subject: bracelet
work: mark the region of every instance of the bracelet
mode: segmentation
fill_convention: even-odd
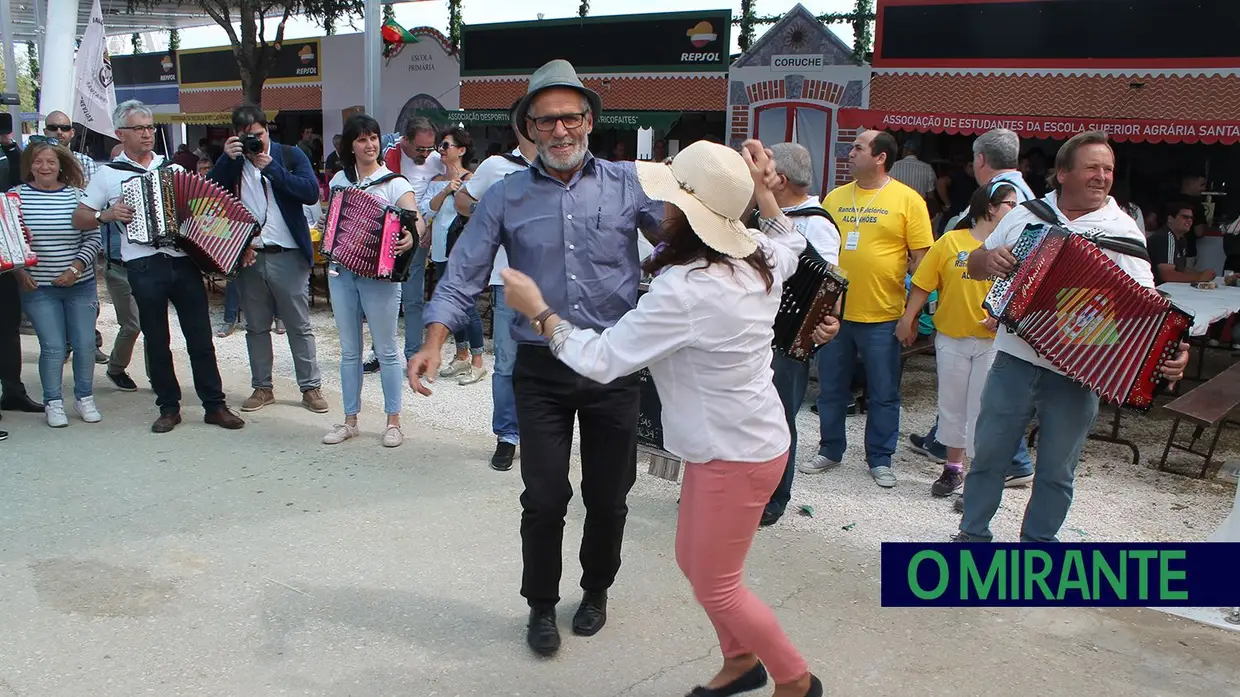
[[[543,335],[543,323],[555,312],[552,308],[548,307],[530,320],[531,325],[533,326],[537,334]]]
[[[80,278],[83,273],[77,269],[71,265],[70,265],[68,269],[71,272],[77,277]]]

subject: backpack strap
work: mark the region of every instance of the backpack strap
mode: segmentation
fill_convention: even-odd
[[[1101,248],[1143,260],[1147,263],[1152,263],[1144,243],[1131,239],[1104,235],[1096,233],[1077,233],[1089,240]],[[1067,224],[1060,219],[1051,206],[1041,199],[1034,199],[1019,204],[1029,210],[1042,221],[1052,225],[1067,229]]]
[[[104,166],[117,170],[131,172],[139,174],[143,174],[165,168],[170,162],[166,159],[159,165],[150,169],[145,169],[128,162],[116,161],[105,163]]]
[[[514,155],[509,152],[505,153],[500,153],[499,156],[515,164],[524,168],[529,167],[529,163],[522,157]]]
[[[832,225],[838,229],[838,226],[829,212],[820,206],[812,206],[810,207],[802,208],[786,212],[785,215],[790,218],[805,217],[819,217],[827,219]]]

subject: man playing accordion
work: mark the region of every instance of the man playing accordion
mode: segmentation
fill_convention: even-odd
[[[996,357],[985,384],[975,431],[975,456],[964,483],[964,512],[956,542],[991,541],[990,521],[998,509],[1004,486],[1004,475],[1034,415],[1038,417],[1039,429],[1035,485],[1020,529],[1022,542],[1054,542],[1072,502],[1075,466],[1098,411],[1099,396],[1082,384],[1065,376],[1022,339],[1001,325],[995,343]],[[1114,177],[1115,158],[1105,133],[1094,131],[1079,134],[1063,144],[1056,157],[1055,191],[1043,198],[1067,229],[1076,234],[1099,232],[1107,236],[1144,244],[1144,234],[1109,195]],[[1005,278],[1014,270],[1016,259],[1011,249],[1027,225],[1042,222],[1030,208],[1018,206],[1004,218],[982,247],[969,254],[968,273],[973,278]],[[1152,289],[1154,284],[1149,263],[1138,257],[1105,250],[1106,255],[1141,286]],[[1175,358],[1162,364],[1160,374],[1169,381],[1179,380],[1188,361],[1188,345],[1180,344]]]

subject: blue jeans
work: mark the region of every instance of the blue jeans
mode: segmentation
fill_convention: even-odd
[[[900,344],[894,335],[895,321],[875,323],[843,321],[837,337],[818,351],[817,355],[820,390],[817,400],[820,424],[820,445],[818,454],[840,463],[847,447],[845,422],[848,405],[853,402],[851,383],[859,352],[864,363],[868,390],[868,411],[865,430],[866,463],[872,468],[883,466],[889,467],[898,439],[900,412]]]
[[[423,312],[425,304],[426,261],[429,249],[418,246],[415,249],[409,278],[401,286],[401,302],[403,306],[405,325],[404,350],[405,360],[409,359],[420,350],[423,342]]]
[[[472,355],[480,355],[484,352],[485,342],[482,324],[476,303],[471,303],[466,313],[468,322],[465,328],[457,331],[453,334],[456,346],[458,352],[468,349]],[[436,277],[441,281],[445,277],[447,269],[447,261],[443,262],[434,262],[435,266]]]
[[[802,406],[809,382],[809,363],[794,360],[776,352],[772,359],[773,382],[782,403],[790,436],[790,442],[787,461],[783,477],[766,506],[765,512],[776,515],[783,515],[790,500],[792,484],[794,479],[797,443],[797,433],[796,418]]]
[[[223,323],[227,325],[238,323],[241,294],[239,278],[227,281],[224,302],[224,310]]]
[[[1022,438],[1019,447],[1005,476],[1026,476],[1033,473],[1033,463],[1027,447],[1026,440]],[[937,442],[935,438],[938,426],[937,418],[935,424],[926,436],[925,439],[927,446]],[[944,447],[940,445],[937,447]]]
[[[391,282],[360,277],[341,267],[335,267],[338,275],[329,274],[328,281],[331,293],[331,304],[338,331],[341,352],[340,363],[342,400],[345,416],[356,416],[361,410],[362,370],[362,316],[364,311],[367,320],[373,345],[379,361],[385,411],[388,416],[399,414],[401,410],[404,385],[404,366],[399,353],[396,334],[399,315],[399,296],[401,285]]]
[[[495,359],[492,378],[493,414],[492,424],[497,440],[515,445],[519,442],[518,421],[512,379],[512,372],[516,357],[517,345],[511,334],[511,325],[515,322],[516,314],[514,310],[506,305],[503,285],[492,285],[493,331],[493,340]]]
[[[1084,443],[1097,415],[1099,398],[1085,387],[1065,377],[1000,351],[988,376],[982,396],[981,410],[976,424],[975,455],[965,480],[961,529],[971,538],[987,542],[993,538],[989,524],[1001,502],[1005,475],[1034,415],[1039,421],[1038,447],[1034,483],[1021,528],[1021,540],[1027,542],[1053,542],[1069,510],[1073,495],[1074,475]]]
[[[41,347],[38,366],[44,402],[62,400],[62,387],[67,344],[73,349],[74,398],[79,399],[93,395],[93,382],[95,347],[94,335],[98,302],[96,280],[92,278],[69,287],[43,286],[21,295],[21,304],[36,332]]]

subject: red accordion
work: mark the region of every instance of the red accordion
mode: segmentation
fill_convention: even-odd
[[[22,219],[20,197],[16,191],[5,193],[0,201],[0,273],[37,265],[37,258],[27,240]]]
[[[388,205],[373,195],[354,187],[336,187],[332,191],[328,204],[323,234],[322,252],[327,259],[361,277],[401,282],[409,278],[413,256],[413,249],[398,255],[395,250],[404,229],[415,230],[417,216],[416,212]]]
[[[1166,383],[1159,375],[1159,365],[1175,356],[1191,325],[1192,318],[1154,290],[1142,286],[1120,268],[1093,240],[1052,225],[1028,224],[1012,250],[1018,265],[1008,277],[995,282],[983,307],[1066,376],[1099,394],[1104,401],[1146,412],[1151,407],[1155,393]]]
[[[124,201],[135,209],[133,220],[125,228],[130,243],[160,246],[174,245],[191,256],[203,271],[233,276],[239,269],[240,261],[255,236],[260,232],[258,223],[238,198],[214,182],[196,174],[166,169],[158,169],[126,180],[122,185]]]

